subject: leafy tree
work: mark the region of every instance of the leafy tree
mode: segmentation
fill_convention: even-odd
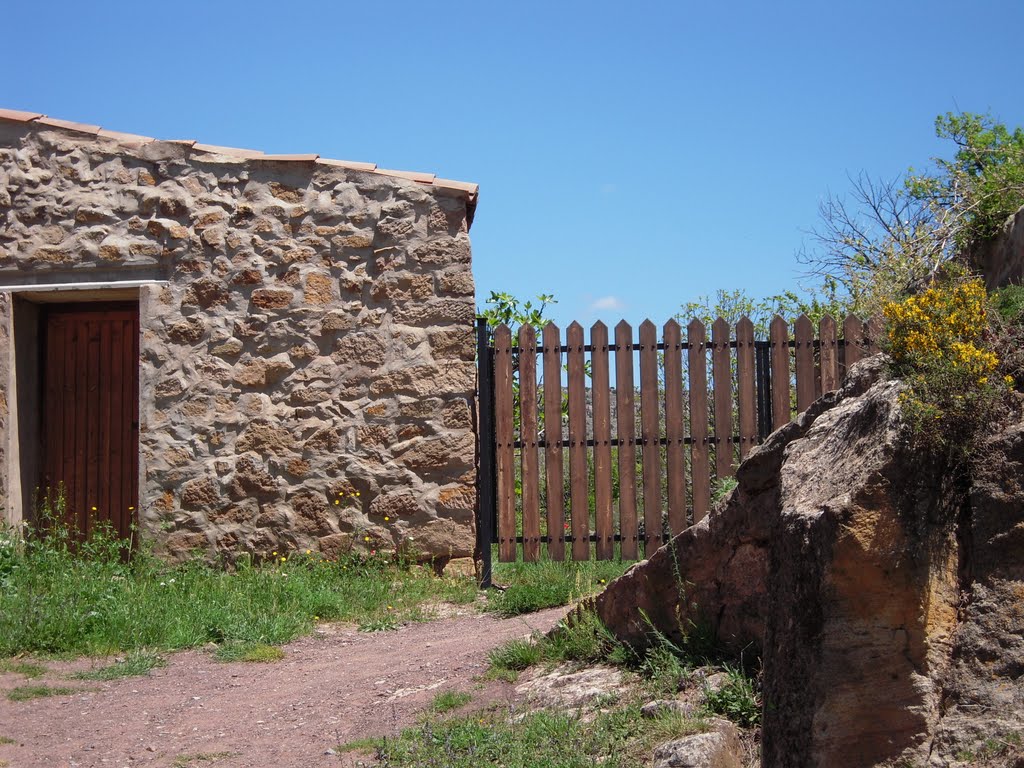
[[[946,113],[936,119],[936,136],[952,141],[957,149],[952,159],[933,158],[931,168],[920,173],[912,169],[893,181],[879,181],[862,174],[851,180],[851,191],[844,197],[829,195],[819,207],[821,223],[810,233],[817,246],[800,254],[810,272],[836,282],[859,314],[875,314],[885,304],[930,282],[950,260],[967,257],[971,251],[998,233],[1005,220],[1024,203],[1024,130],[1011,130],[988,115]]]

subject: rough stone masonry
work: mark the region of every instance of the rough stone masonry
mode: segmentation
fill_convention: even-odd
[[[17,377],[12,354],[12,307],[23,286],[86,283],[134,286],[141,316],[139,518],[140,532],[170,556],[281,552],[308,549],[334,555],[352,548],[393,550],[405,547],[442,559],[472,555],[475,494],[473,411],[474,383],[474,287],[468,231],[476,198],[476,186],[309,156],[280,156],[120,134],[25,113],[0,113],[0,295],[0,481],[9,519],[21,516],[6,500],[19,470],[10,391]]]

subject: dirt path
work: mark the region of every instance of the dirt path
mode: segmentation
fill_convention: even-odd
[[[167,766],[215,766],[219,768],[338,766],[354,758],[325,754],[335,745],[363,737],[385,735],[415,723],[417,717],[441,690],[465,691],[473,696],[472,708],[511,698],[511,685],[476,679],[486,669],[487,651],[509,639],[552,628],[565,611],[554,609],[505,621],[476,613],[427,623],[407,625],[394,632],[366,634],[347,626],[329,625],[285,647],[286,658],[274,664],[217,663],[208,653],[193,651],[171,654],[168,665],[146,676],[106,682],[68,681],[66,674],[90,666],[88,661],[49,664],[50,672],[36,683],[88,689],[69,695],[11,703],[5,693],[27,681],[20,675],[0,673],[0,736],[15,740],[15,744],[0,744],[0,763],[15,768],[42,766]]]

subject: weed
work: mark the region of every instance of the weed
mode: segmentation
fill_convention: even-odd
[[[334,746],[332,750],[336,753],[359,752],[371,752],[376,749],[381,740],[378,738],[370,738],[369,737],[355,740]]]
[[[72,677],[76,679],[95,680],[108,680],[145,675],[155,668],[166,666],[166,660],[156,652],[144,650],[130,652],[125,658],[103,667],[75,673]]]
[[[490,651],[488,659],[492,670],[515,673],[526,669],[541,662],[544,658],[544,652],[542,646],[543,640],[514,639]]]
[[[398,630],[399,622],[395,615],[385,614],[361,621],[358,626],[359,632],[367,632],[367,633]]]
[[[472,700],[472,696],[468,693],[456,691],[448,691],[437,694],[434,699],[431,705],[431,711],[439,714],[449,712],[459,708],[467,704]]]
[[[209,642],[243,641],[282,644],[312,630],[316,621],[359,621],[386,614],[395,622],[422,620],[427,617],[421,606],[438,602],[471,603],[478,592],[471,579],[437,579],[429,568],[380,556],[349,555],[332,562],[311,553],[276,553],[273,561],[238,560],[230,571],[197,561],[176,565],[166,564],[144,549],[136,549],[129,561],[122,557],[123,543],[102,527],[84,544],[58,522],[48,523],[46,537],[31,531],[0,531],[0,658],[23,653],[108,655],[146,648],[163,651],[200,646]],[[43,520],[56,519],[60,500],[51,507],[40,511]]]
[[[739,670],[729,666],[725,667],[729,680],[720,688],[716,690],[707,687],[704,692],[706,706],[712,713],[721,715],[746,728],[754,727],[760,723],[761,707],[760,698],[756,691],[754,682]]]
[[[191,768],[194,763],[201,763],[205,762],[210,763],[219,761],[227,758],[236,756],[238,753],[228,752],[212,752],[208,753],[199,753],[180,755],[176,758],[172,764],[172,768]]]
[[[0,736],[0,745],[9,745],[17,742],[13,739],[5,736]]]
[[[20,686],[10,690],[7,694],[7,698],[12,701],[20,702],[38,698],[73,694],[79,692],[80,689],[61,687],[54,687],[42,685],[36,685],[32,686]]]
[[[494,581],[510,584],[504,591],[495,591],[488,594],[487,610],[503,616],[513,616],[568,604],[600,591],[612,580],[621,575],[632,563],[612,560],[562,561],[542,560],[536,563],[497,563],[494,568]]]
[[[486,713],[428,722],[417,728],[406,730],[396,737],[375,740],[376,758],[381,768],[409,768],[413,766],[442,765],[452,768],[467,768],[479,766],[502,766],[506,768],[526,768],[543,765],[564,768],[588,768],[596,764],[611,768],[636,768],[649,764],[652,748],[660,741],[705,730],[703,723],[677,717],[651,720],[641,717],[637,702],[625,702],[610,711],[599,711],[590,723],[568,713],[545,710],[524,713],[502,708]]]
[[[48,670],[45,666],[31,662],[20,661],[13,659],[2,659],[0,662],[0,673],[8,673],[19,674],[29,678],[35,678],[40,677],[46,674]]]
[[[285,655],[284,651],[278,647],[263,643],[255,642],[240,641],[226,643],[218,647],[214,654],[217,661],[230,662],[271,663],[283,659]]]

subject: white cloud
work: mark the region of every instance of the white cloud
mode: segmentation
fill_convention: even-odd
[[[615,296],[605,296],[597,299],[590,305],[590,309],[596,311],[617,311],[625,308],[625,303]]]

